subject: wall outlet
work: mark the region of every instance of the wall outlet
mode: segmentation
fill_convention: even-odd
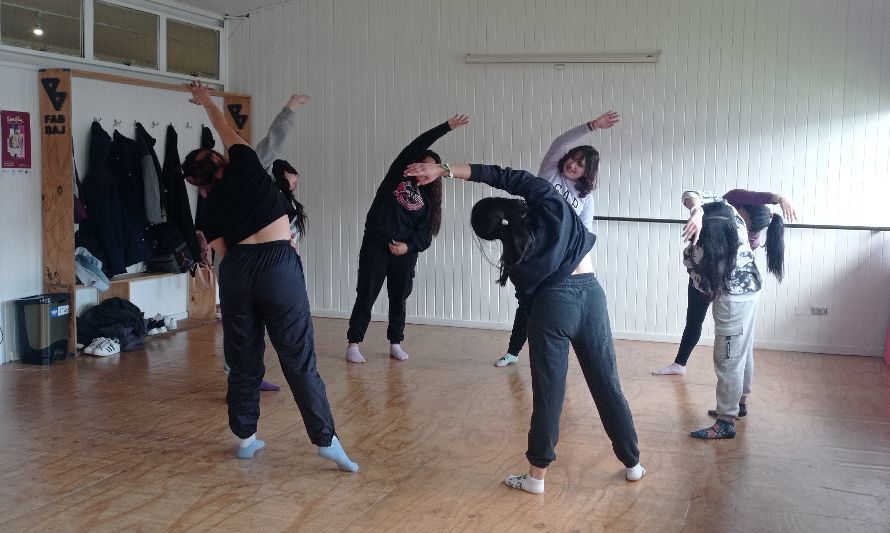
[[[814,316],[827,316],[828,312],[828,308],[826,307],[821,307],[811,306],[810,309],[810,314]]]

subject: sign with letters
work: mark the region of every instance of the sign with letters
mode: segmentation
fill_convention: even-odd
[[[0,110],[0,125],[2,129],[2,163],[2,170],[28,170],[32,168],[31,151],[30,114],[26,112]]]

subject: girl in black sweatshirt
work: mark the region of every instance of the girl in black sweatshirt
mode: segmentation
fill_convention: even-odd
[[[605,296],[594,275],[590,253],[596,239],[550,182],[526,172],[486,165],[458,165],[412,164],[404,173],[416,177],[419,184],[444,176],[484,183],[524,198],[483,198],[472,208],[471,221],[474,232],[483,240],[500,240],[503,246],[498,283],[503,286],[509,278],[515,287],[521,304],[528,310],[528,333],[533,394],[533,409],[526,456],[530,464],[528,473],[508,477],[504,482],[511,487],[538,494],[543,492],[546,470],[555,457],[568,363],[568,348],[572,345],[617,458],[624,464],[628,481],[637,481],[646,473],[639,461],[639,452],[632,416],[619,383]]]
[[[419,187],[412,177],[403,177],[403,171],[408,164],[420,162],[441,163],[440,156],[429,149],[434,142],[450,131],[470,123],[466,115],[456,115],[447,121],[423,133],[404,148],[393,162],[377,191],[367,216],[364,235],[360,250],[356,300],[350,317],[347,335],[348,345],[345,359],[354,363],[366,362],[357,345],[362,342],[371,318],[371,310],[386,279],[389,301],[389,323],[387,334],[390,344],[390,356],[403,361],[410,356],[399,346],[404,337],[406,302],[411,293],[418,254],[428,248],[441,226],[442,185],[440,180],[431,180]]]

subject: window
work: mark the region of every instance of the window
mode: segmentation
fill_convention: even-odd
[[[167,71],[205,78],[219,79],[219,32],[216,30],[168,19],[167,24]]]
[[[154,14],[103,2],[97,0],[94,5],[94,57],[100,60],[156,69],[158,68],[158,43],[159,17]]]
[[[78,0],[0,0],[0,42],[6,45],[81,57],[83,56],[82,43],[82,2]]]

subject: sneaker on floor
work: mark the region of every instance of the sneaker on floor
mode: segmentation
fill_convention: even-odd
[[[93,355],[101,357],[106,357],[110,355],[120,354],[120,345],[116,339],[103,338],[101,343],[96,347],[92,353]]]
[[[713,425],[690,433],[691,437],[698,439],[712,440],[721,439],[732,439],[736,436],[734,423],[718,419]]]
[[[164,320],[164,324],[167,330],[167,331],[171,331],[176,330],[178,325],[176,319],[171,317],[166,317]]]
[[[517,363],[519,359],[518,355],[514,355],[509,353],[505,353],[505,355],[498,359],[494,364],[494,366],[499,367],[504,367],[508,365]]]
[[[104,337],[98,337],[94,339],[87,347],[83,349],[84,353],[94,355],[94,351],[106,340]]]

